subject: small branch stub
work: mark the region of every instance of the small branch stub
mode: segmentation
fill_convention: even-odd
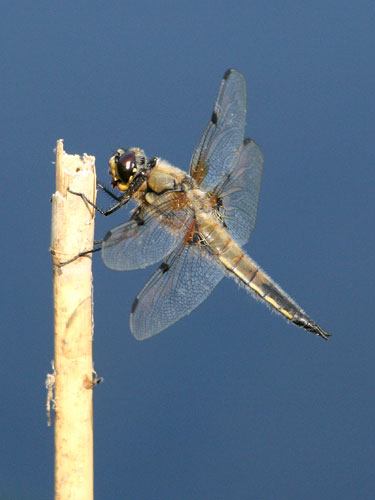
[[[94,209],[83,202],[82,198],[68,191],[83,193],[95,203],[96,191],[95,158],[91,156],[68,155],[63,149],[63,141],[59,139],[56,150],[56,191],[52,197],[52,226],[51,249],[53,262],[55,332],[55,351],[54,355],[55,375],[55,499],[93,500],[93,433],[92,388],[88,387],[86,381],[92,378],[93,367],[92,354],[93,316],[91,255],[82,257],[61,268],[58,263],[71,259],[79,253],[93,248],[94,230]]]

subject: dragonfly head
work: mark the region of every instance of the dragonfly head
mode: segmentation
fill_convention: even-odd
[[[112,177],[111,183],[113,187],[118,189],[123,192],[129,191],[131,188],[133,183],[140,173],[144,171],[147,165],[147,160],[144,151],[139,148],[131,148],[127,149],[119,148],[109,161],[109,167],[110,165],[109,173]]]

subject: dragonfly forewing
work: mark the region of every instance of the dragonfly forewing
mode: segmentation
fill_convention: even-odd
[[[244,76],[239,72],[233,69],[227,71],[222,80],[221,85],[211,118],[192,156],[190,167],[190,174],[202,188],[207,191],[213,190],[219,181],[235,168],[243,140],[246,121],[246,82]]]
[[[102,243],[102,257],[106,266],[112,269],[123,271],[143,268],[158,262],[171,252],[183,241],[186,230],[193,215],[192,211],[186,205],[186,200],[183,193],[167,193],[160,198],[157,204],[150,206],[140,206],[134,211],[130,220],[114,228],[107,233]],[[175,209],[177,202],[180,209]]]

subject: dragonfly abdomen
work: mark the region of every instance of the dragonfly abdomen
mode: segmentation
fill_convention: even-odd
[[[241,248],[231,237],[225,228],[213,219],[204,219],[199,226],[200,232],[204,240],[233,277],[237,279],[248,291],[252,292],[288,320],[314,334],[327,339],[330,335],[326,332],[309,317],[298,304],[271,279],[249,256],[245,254]]]
[[[314,334],[322,337],[327,340],[331,336],[312,320],[297,303],[270,278],[266,274],[250,257],[243,253],[242,257],[234,267],[230,268],[226,266],[228,270],[233,272],[240,281],[249,289],[262,299],[275,310],[297,326],[301,327]]]

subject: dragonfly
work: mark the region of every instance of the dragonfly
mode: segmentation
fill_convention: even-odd
[[[224,276],[232,278],[247,291],[292,323],[324,339],[331,336],[309,317],[296,302],[271,279],[242,248],[249,239],[255,225],[263,166],[263,154],[253,139],[244,139],[247,102],[246,80],[240,72],[230,68],[224,75],[210,120],[192,156],[188,174],[159,157],[147,158],[144,151],[138,147],[118,149],[109,160],[112,187],[121,192],[119,197],[113,191],[100,185],[116,202],[105,212],[80,195],[104,215],[110,215],[131,200],[137,204],[128,221],[108,231],[98,247],[91,251],[100,250],[105,265],[113,270],[126,271],[138,269],[162,262],[136,298],[131,309],[130,330],[137,340],[147,339],[164,330],[191,312],[208,297]]]

